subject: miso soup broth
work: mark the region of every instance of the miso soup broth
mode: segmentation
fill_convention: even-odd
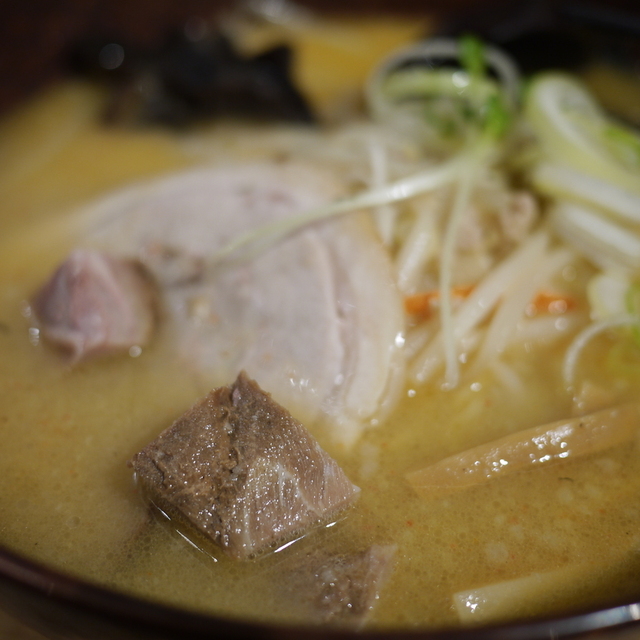
[[[497,363],[472,368],[477,342],[462,350],[460,382],[447,390],[441,361],[436,375],[422,383],[408,373],[393,410],[348,447],[336,443],[325,430],[306,425],[362,492],[356,504],[336,521],[309,532],[289,547],[249,561],[233,560],[197,537],[187,540],[172,524],[151,511],[136,489],[128,460],[211,389],[175,356],[171,333],[160,324],[153,341],[140,352],[92,359],[73,365],[41,336],[29,312],[29,301],[83,235],[82,206],[110,190],[206,163],[242,162],[296,156],[328,166],[349,161],[333,151],[340,134],[232,124],[205,125],[196,133],[102,128],[96,117],[102,97],[93,86],[70,84],[59,86],[4,121],[0,168],[0,424],[3,445],[0,449],[0,544],[62,572],[141,598],[222,616],[270,622],[305,623],[304,615],[275,589],[284,571],[309,549],[322,548],[343,552],[372,544],[396,545],[393,569],[368,620],[367,628],[436,628],[535,617],[639,597],[640,593],[640,441],[637,437],[574,459],[571,455],[553,464],[530,465],[510,475],[448,493],[417,491],[406,475],[456,454],[524,430],[626,402],[637,402],[640,395],[640,347],[633,329],[621,325],[593,336],[576,358],[572,391],[566,387],[566,351],[591,319],[587,287],[601,268],[572,248],[565,262],[540,287],[546,295],[549,282],[565,306],[529,312],[556,324],[552,339],[529,334],[505,344]],[[481,617],[464,616],[465,599],[493,599]],[[422,320],[408,316],[406,340],[419,338]],[[369,179],[357,168],[349,178],[354,189]],[[563,248],[563,240],[550,230],[550,247]],[[539,224],[548,233],[544,209]]]

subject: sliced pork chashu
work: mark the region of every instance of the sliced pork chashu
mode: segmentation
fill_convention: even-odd
[[[402,304],[393,284],[389,260],[365,214],[353,214],[302,229],[249,260],[231,262],[212,268],[208,262],[215,252],[246,231],[269,222],[290,217],[335,199],[343,193],[339,180],[325,172],[307,165],[262,163],[194,170],[125,190],[96,204],[88,212],[90,228],[84,243],[121,256],[137,257],[154,275],[160,285],[166,316],[181,356],[197,370],[208,388],[223,384],[243,369],[306,424],[321,420],[338,443],[351,444],[386,403],[392,403],[392,389],[403,367],[397,340],[403,330]]]

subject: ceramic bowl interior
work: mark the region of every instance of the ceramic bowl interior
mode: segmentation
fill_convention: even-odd
[[[176,640],[208,638],[269,638],[307,640],[326,638],[353,639],[354,633],[307,628],[294,628],[252,624],[190,613],[141,601],[68,577],[0,548],[0,606],[51,638],[132,639]],[[172,27],[194,15],[208,17],[230,3],[199,0],[182,0],[178,3],[167,0],[96,0],[92,2],[61,0],[55,3],[35,0],[28,3],[4,3],[0,35],[0,111],[6,111],[45,84],[63,76],[64,50],[68,42],[99,27],[104,30],[117,30],[142,43],[151,43]],[[551,638],[640,638],[640,582],[637,602],[611,603],[611,607],[537,622],[467,630],[394,633],[363,633],[357,637],[465,640],[501,639],[520,640]],[[477,29],[488,34],[503,18],[513,20],[516,29],[519,21],[536,20],[557,3],[471,0],[423,1],[350,0],[349,11],[430,12],[440,17],[443,30]],[[609,0],[589,3],[564,3],[570,20],[600,25],[603,40],[625,36],[637,54],[640,40],[640,7],[635,0],[627,2]],[[340,0],[314,0],[303,4],[325,11],[339,11],[347,7]]]

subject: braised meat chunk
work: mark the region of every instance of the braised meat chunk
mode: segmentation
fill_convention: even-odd
[[[367,548],[351,553],[334,553],[318,550],[308,553],[302,558],[294,558],[296,565],[294,569],[285,573],[286,578],[283,582],[284,597],[292,604],[301,610],[305,619],[319,623],[358,628],[365,624],[374,608],[382,588],[392,569],[396,546],[374,544]]]
[[[153,288],[150,279],[146,277],[140,264],[133,260],[116,258],[98,251],[78,249],[73,251],[34,298],[32,307],[45,339],[69,352],[74,362],[95,355],[127,350],[136,346],[144,346],[151,337],[155,321]]]
[[[132,463],[137,479],[152,501],[177,513],[220,546],[230,556],[241,559],[251,557],[293,537],[318,524],[329,520],[353,502],[359,492],[336,463],[317,443],[301,424],[242,372],[231,386],[216,389],[189,410],[150,444],[134,456]]]

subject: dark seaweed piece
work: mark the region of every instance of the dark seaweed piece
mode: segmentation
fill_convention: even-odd
[[[529,74],[546,69],[561,69],[576,71],[587,62],[589,55],[581,36],[572,26],[563,23],[558,10],[561,3],[549,2],[545,0],[500,0],[493,4],[490,12],[482,4],[445,23],[442,31],[448,35],[458,36],[467,33],[474,33],[482,38],[499,46],[511,55],[525,74]]]
[[[222,33],[213,33],[195,40],[180,32],[167,37],[163,46],[142,52],[116,36],[97,36],[80,41],[71,51],[69,58],[71,70],[76,73],[105,81],[112,85],[113,93],[106,115],[107,121],[126,124],[157,123],[179,127],[209,118],[228,117],[285,121],[310,124],[315,120],[308,104],[291,80],[292,51],[286,46],[278,46],[252,57],[241,56]]]
[[[182,100],[191,112],[200,116],[229,115],[250,117],[258,115],[263,119],[285,120],[309,123],[313,120],[311,113],[304,100],[290,80],[291,52],[288,47],[278,46],[252,58],[244,58],[237,54],[228,39],[218,33],[202,42],[181,41],[170,48],[161,59],[160,71],[164,87],[168,94]]]
[[[118,34],[96,34],[78,40],[71,49],[68,58],[68,64],[71,71],[76,74],[103,81],[114,82],[120,82],[131,79],[143,64],[144,59],[143,52]]]
[[[445,35],[458,36],[467,33],[473,33],[501,47],[515,59],[524,73],[528,74],[547,69],[560,69],[576,72],[595,60],[609,60],[621,67],[634,68],[640,61],[640,20],[632,9],[634,4],[612,0],[609,6],[598,6],[592,2],[576,0],[498,0],[491,5],[490,10],[482,3],[463,13],[454,14],[442,24],[441,33]]]

